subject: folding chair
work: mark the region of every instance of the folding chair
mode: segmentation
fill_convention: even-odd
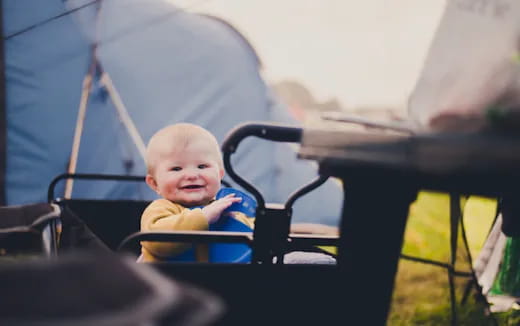
[[[53,257],[57,255],[58,242],[61,229],[61,219],[60,221],[61,210],[59,206],[54,204],[40,203],[23,205],[0,207],[0,256],[38,255],[42,255],[46,257]]]

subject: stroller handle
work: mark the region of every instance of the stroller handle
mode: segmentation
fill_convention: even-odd
[[[223,155],[224,165],[228,175],[238,184],[251,193],[256,199],[258,204],[258,208],[265,208],[265,200],[258,190],[251,184],[236,173],[231,165],[230,157],[236,150],[240,142],[244,139],[250,136],[254,136],[260,138],[277,142],[290,142],[295,143],[300,142],[302,134],[302,129],[298,127],[284,125],[267,122],[246,122],[232,129],[225,138],[221,147]]]
[[[249,136],[255,136],[264,139],[279,142],[291,142],[296,143],[301,141],[302,129],[298,127],[284,125],[272,123],[260,122],[247,122],[239,125],[231,130],[226,137],[222,145],[222,151],[231,153],[235,152],[238,145],[242,140]]]

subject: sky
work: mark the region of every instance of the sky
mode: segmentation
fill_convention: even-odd
[[[417,78],[430,43],[447,0],[168,0],[189,11],[209,13],[224,18],[244,34],[256,49],[264,65],[263,76],[269,82],[296,80],[306,86],[320,102],[336,97],[344,108],[356,109],[362,107],[403,109]]]

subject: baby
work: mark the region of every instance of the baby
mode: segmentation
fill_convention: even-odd
[[[165,127],[152,136],[147,146],[146,159],[147,168],[146,183],[163,198],[152,202],[144,211],[141,218],[141,231],[203,230],[208,230],[210,224],[216,223],[224,210],[242,199],[230,194],[215,201],[215,196],[220,188],[224,170],[221,152],[216,138],[207,130],[197,125],[186,123],[179,123]],[[181,254],[190,249],[192,245],[187,243],[159,242],[142,242],[140,261],[149,262],[165,261]],[[194,247],[194,258],[198,261],[208,261],[208,246],[204,244],[199,244]],[[244,216],[238,216],[239,221],[253,229],[253,220]]]

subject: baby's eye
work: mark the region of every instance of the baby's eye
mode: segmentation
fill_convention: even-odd
[[[198,167],[200,169],[204,169],[208,167],[208,165],[206,164],[199,164]]]
[[[181,167],[175,166],[177,167],[173,167],[169,170],[174,171],[180,171],[183,169]]]

